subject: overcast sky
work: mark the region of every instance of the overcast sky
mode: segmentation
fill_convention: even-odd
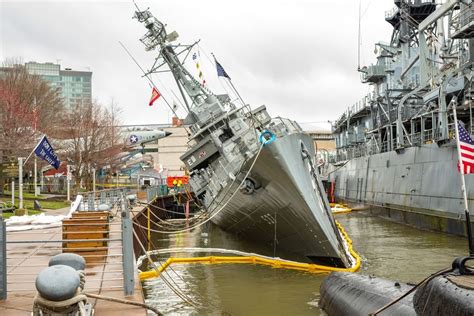
[[[141,8],[150,8],[155,17],[167,24],[168,33],[176,29],[180,36],[177,43],[188,44],[200,39],[199,49],[203,73],[210,89],[217,93],[225,93],[227,86],[224,78],[217,78],[214,66],[207,57],[214,53],[229,75],[245,101],[253,107],[265,104],[271,116],[288,117],[302,123],[306,129],[320,127],[320,123],[305,123],[335,120],[348,107],[363,97],[369,89],[360,82],[357,66],[357,46],[359,0],[290,0],[256,1],[244,0],[234,1],[212,0],[159,0],[150,2],[136,1]],[[24,61],[59,62],[63,68],[93,71],[93,98],[103,104],[109,104],[112,97],[123,110],[122,121],[127,124],[167,123],[170,119],[170,112],[163,99],[159,99],[152,108],[148,106],[151,90],[140,71],[117,42],[122,41],[143,68],[149,69],[157,52],[146,52],[139,39],[145,32],[145,27],[133,19],[134,7],[132,1],[0,1],[0,58],[21,57]],[[391,27],[384,19],[384,12],[394,7],[393,0],[362,0],[361,39],[361,65],[374,63],[374,42],[390,40]],[[173,100],[176,87],[167,74],[157,74],[152,77],[167,100]],[[198,74],[191,60],[188,64],[191,73]]]

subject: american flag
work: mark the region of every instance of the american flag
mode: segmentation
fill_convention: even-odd
[[[464,174],[474,173],[474,141],[469,134],[460,121],[458,125],[459,139],[459,146],[461,154],[461,160],[460,165],[462,165],[461,169],[458,163],[458,169]]]

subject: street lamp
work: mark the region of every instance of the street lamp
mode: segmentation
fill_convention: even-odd
[[[67,201],[71,201],[70,187],[71,179],[72,181],[72,176],[71,172],[75,166],[71,164],[74,162],[69,158],[67,158],[67,163],[66,168],[67,170],[66,174],[67,186]]]
[[[94,163],[92,169],[93,185],[93,195],[95,199],[96,191],[96,163]]]

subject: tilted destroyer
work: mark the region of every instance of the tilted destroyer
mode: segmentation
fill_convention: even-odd
[[[457,156],[452,108],[457,105],[458,116],[470,133],[474,133],[473,109],[474,85],[472,80],[474,56],[474,5],[472,1],[449,0],[442,3],[423,0],[395,0],[395,8],[385,13],[385,20],[394,27],[390,43],[376,43],[377,63],[360,69],[362,82],[372,86],[371,92],[362,100],[350,108],[335,121],[333,128],[337,150],[335,167],[329,176],[338,199],[356,201],[375,206],[384,214],[394,219],[421,227],[462,235],[466,231],[461,216],[463,207],[459,173],[457,169]],[[474,176],[466,176],[466,183],[470,208],[474,210]]]
[[[216,95],[194,78],[184,66],[184,60],[179,60],[179,55],[188,56],[193,45],[185,46],[171,44],[177,36],[176,32],[166,33],[164,25],[147,10],[143,11],[138,10],[134,17],[147,28],[147,32],[141,39],[147,50],[156,50],[160,53],[150,72],[155,72],[159,65],[167,65],[177,84],[188,112],[184,122],[190,128],[189,149],[181,158],[190,173],[190,184],[195,194],[205,208],[209,219],[223,229],[260,243],[273,250],[274,255],[282,251],[296,254],[316,263],[322,263],[340,267],[350,266],[352,262],[345,245],[332,217],[331,210],[320,180],[313,166],[315,151],[312,139],[304,133],[296,122],[282,118],[271,119],[264,106],[251,110],[244,104],[238,108],[227,95]]]

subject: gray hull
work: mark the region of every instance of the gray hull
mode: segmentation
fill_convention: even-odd
[[[372,206],[397,221],[414,225],[419,227],[461,235],[465,234],[464,212],[460,181],[460,175],[457,169],[457,151],[453,142],[439,147],[435,144],[425,144],[419,147],[410,147],[399,153],[394,151],[352,159],[345,165],[330,174],[329,181],[335,181],[335,195],[338,200],[361,202]],[[474,206],[474,175],[466,175],[466,184],[470,209],[472,210]]]
[[[301,154],[301,143],[305,144],[309,151],[314,152],[311,138],[303,134],[293,134],[280,138],[263,148],[257,159],[249,177],[256,180],[257,188],[252,194],[245,194],[240,191],[233,197],[225,208],[211,220],[225,230],[259,243],[271,249],[276,245],[276,255],[291,253],[297,255],[299,259],[304,257],[312,262],[330,264],[336,266],[349,266],[348,260],[340,237],[331,214],[328,202],[319,179],[311,176]],[[228,192],[239,190],[238,185],[241,181],[237,179]],[[225,203],[230,195],[217,198]]]

